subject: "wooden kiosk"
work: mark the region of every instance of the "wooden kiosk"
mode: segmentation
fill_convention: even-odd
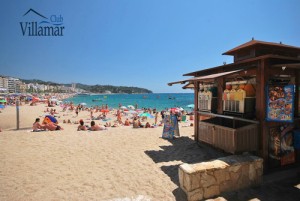
[[[195,128],[194,132],[196,141],[206,143],[230,153],[252,152],[264,159],[264,166],[266,170],[295,163],[299,163],[300,148],[300,48],[279,43],[275,43],[259,41],[253,39],[222,54],[234,56],[234,63],[227,64],[185,74],[183,76],[193,76],[192,78],[180,81],[168,83],[168,85],[177,84],[187,84],[182,88],[194,88],[194,93],[195,117],[194,122]],[[209,108],[202,107],[203,99],[209,102]],[[214,99],[209,96],[203,97],[203,94],[208,94],[213,92],[215,95]]]

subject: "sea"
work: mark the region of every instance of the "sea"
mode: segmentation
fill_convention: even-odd
[[[105,94],[83,95],[77,95],[64,101],[72,101],[75,105],[82,104],[86,105],[87,107],[100,106],[107,104],[109,108],[117,108],[121,105],[127,107],[130,105],[136,107],[136,105],[140,108],[149,108],[156,109],[159,111],[164,110],[168,108],[172,108],[177,107],[182,108],[186,110],[192,110],[186,106],[194,103],[194,93],[153,93],[151,94]]]

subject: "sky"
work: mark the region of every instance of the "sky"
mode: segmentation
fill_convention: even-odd
[[[117,0],[67,1],[53,0],[49,1],[31,0],[0,0],[0,17],[1,21],[0,34],[0,75],[11,76],[26,79],[38,79],[60,83],[80,83],[92,85],[136,86],[149,89],[156,93],[193,92],[192,90],[183,90],[181,85],[168,86],[167,83],[180,80],[187,79],[183,74],[221,65],[225,62],[232,63],[233,57],[221,55],[228,50],[254,39],[271,42],[281,42],[285,44],[300,47],[300,0],[294,0],[191,0]],[[50,19],[53,15],[64,27],[63,36],[23,36],[22,29],[20,22],[42,22],[41,18],[32,12],[24,15],[30,8]]]

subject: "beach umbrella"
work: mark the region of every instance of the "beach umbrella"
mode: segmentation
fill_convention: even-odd
[[[135,111],[140,114],[141,113],[143,113],[145,111],[141,109],[136,109]]]
[[[37,97],[33,97],[32,100],[32,102],[37,102],[41,100]]]
[[[134,110],[136,108],[132,105],[128,105],[127,107],[130,109]]]
[[[120,109],[127,109],[127,107],[125,106],[121,106]]]
[[[190,104],[186,106],[189,108],[194,108],[195,107],[194,104]]]
[[[0,102],[1,103],[6,103],[6,100],[5,99],[1,99]]]
[[[58,102],[59,100],[54,98],[49,100],[51,102]]]
[[[87,104],[83,102],[81,103],[80,104],[80,105],[84,106],[88,105]]]
[[[133,114],[137,114],[139,112],[132,110],[128,110],[123,112],[126,112],[124,113]]]
[[[5,106],[1,104],[0,105],[0,109],[6,108],[5,107]]]
[[[179,112],[181,110],[178,108],[170,108],[169,112],[170,111],[175,112]]]
[[[109,112],[109,110],[107,109],[102,109],[99,111],[104,112]]]
[[[154,116],[153,116],[149,113],[142,113],[138,115],[141,117],[145,117],[154,118]]]
[[[53,122],[53,123],[57,123],[57,122],[56,118],[50,115],[46,115],[43,121],[43,124]]]

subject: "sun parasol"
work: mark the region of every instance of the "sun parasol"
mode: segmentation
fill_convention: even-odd
[[[149,113],[143,113],[139,114],[140,117],[144,117],[155,118]]]
[[[53,123],[57,123],[57,119],[54,117],[50,115],[46,115],[43,121],[43,124],[53,122]]]
[[[186,106],[189,108],[194,108],[195,107],[194,104],[190,104]]]
[[[41,100],[37,97],[33,97],[32,100],[32,102],[37,102]]]
[[[120,109],[127,109],[127,107],[125,106],[121,106]]]
[[[179,112],[181,110],[178,108],[170,108],[170,110],[168,111],[175,112]]]
[[[6,103],[6,100],[5,99],[1,99],[0,102],[1,103]]]
[[[134,110],[136,108],[132,105],[128,105],[127,107],[130,109]]]
[[[88,105],[87,104],[83,102],[81,103],[80,104],[80,105],[84,106]]]
[[[107,109],[102,109],[99,111],[104,112],[109,112],[109,110]]]
[[[49,100],[52,102],[58,102],[59,100],[54,98]]]

